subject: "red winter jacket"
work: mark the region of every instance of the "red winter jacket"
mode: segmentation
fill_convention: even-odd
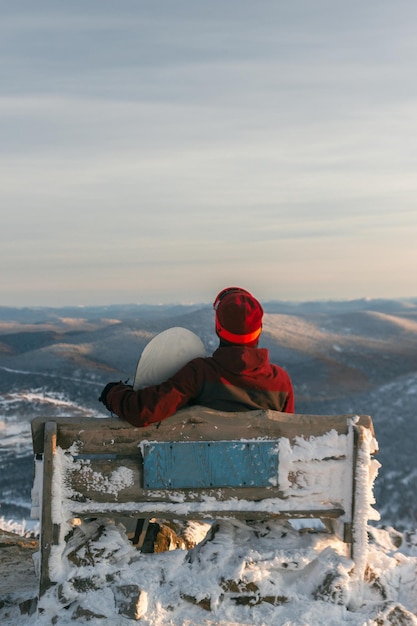
[[[260,409],[268,409],[290,413],[294,413],[294,396],[292,384],[288,373],[280,367],[269,362],[268,350],[252,347],[229,346],[218,348],[211,357],[194,359],[188,363],[173,376],[161,384],[134,391],[132,387],[121,383],[114,386],[109,390],[106,400],[107,407],[118,416],[136,426],[143,426],[164,420],[186,405],[200,405],[222,411],[244,411]]]

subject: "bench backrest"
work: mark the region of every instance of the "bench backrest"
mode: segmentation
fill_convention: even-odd
[[[89,503],[118,503],[160,501],[172,501],[173,492],[183,490],[190,501],[203,500],[214,495],[217,501],[238,497],[252,499],[281,498],[280,512],[289,510],[296,514],[305,510],[339,509],[343,511],[347,521],[351,521],[350,513],[358,428],[365,428],[373,435],[372,421],[369,416],[321,416],[293,415],[268,411],[257,411],[245,413],[221,413],[196,407],[183,411],[157,425],[137,429],[118,419],[72,418],[57,418],[54,446],[64,454],[60,467],[66,487],[66,499],[74,501],[74,511],[88,508]],[[46,419],[36,418],[32,424],[34,452],[39,455],[44,453]]]

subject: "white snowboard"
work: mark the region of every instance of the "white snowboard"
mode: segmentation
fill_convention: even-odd
[[[145,346],[137,365],[133,386],[134,390],[158,384],[164,381],[173,375],[187,363],[194,358],[206,356],[204,345],[200,338],[196,334],[189,330],[181,327],[172,327],[158,334]]]

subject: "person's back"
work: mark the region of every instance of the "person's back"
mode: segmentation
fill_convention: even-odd
[[[248,348],[237,346],[222,346],[217,349],[213,355],[196,364],[199,369],[200,380],[200,392],[192,403],[223,411],[247,411],[261,408],[282,411],[293,412],[292,391],[291,381],[285,370],[269,362],[267,349]]]
[[[211,357],[193,359],[169,379],[160,384],[136,391],[122,383],[109,383],[103,391],[100,399],[108,409],[120,417],[137,426],[142,426],[165,419],[186,405],[195,404],[223,411],[247,411],[261,408],[294,413],[294,394],[290,377],[284,369],[269,362],[268,350],[257,347],[262,330],[263,309],[259,302],[246,290],[234,287],[221,291],[214,302],[216,330],[221,344]]]

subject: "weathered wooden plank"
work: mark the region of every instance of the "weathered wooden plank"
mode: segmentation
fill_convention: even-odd
[[[249,442],[237,441],[203,442],[158,442],[143,445],[144,468],[144,487],[148,489],[172,489],[242,487],[265,487],[278,484],[278,440]]]
[[[68,468],[63,478],[67,488],[72,491],[72,499],[82,501],[90,500],[97,502],[135,502],[143,491],[143,480],[142,461],[138,454],[135,458],[128,457],[124,458],[105,459],[101,458],[79,459],[75,457],[73,466]]]
[[[285,503],[289,499],[275,487],[244,487],[188,489],[142,489],[136,484],[137,475],[133,476],[135,483],[116,491],[111,488],[107,490],[96,487],[89,480],[85,480],[75,472],[67,480],[67,484],[73,491],[71,498],[75,501],[83,502],[112,503],[119,503],[125,505],[146,502],[164,502],[168,504],[177,501],[184,503],[200,502],[205,503],[208,509],[211,505],[210,501],[221,502],[235,500],[243,500],[255,502],[272,498],[280,499]],[[292,501],[292,510],[305,509],[306,501],[315,502],[315,506],[331,507],[343,508],[342,503],[334,500],[326,504],[325,494],[319,493],[312,496],[300,497],[296,502]],[[100,480],[105,483],[106,477]]]
[[[134,427],[124,421],[114,418],[82,418],[58,417],[54,419],[57,425],[57,445],[63,449],[69,449],[74,445],[81,454],[85,452],[96,454],[116,454],[120,452],[124,454],[137,454],[143,429]],[[34,454],[41,454],[43,450],[44,425],[50,418],[37,417],[31,422]]]
[[[168,504],[177,501],[184,503],[203,502],[209,508],[212,502],[220,502],[236,500],[242,500],[254,502],[272,498],[281,499],[284,503],[290,500],[277,486],[263,487],[256,487],[188,488],[148,489],[143,487],[142,474],[141,469],[136,462],[125,460],[121,466],[116,466],[114,462],[98,461],[93,461],[84,465],[80,469],[68,470],[63,479],[67,488],[72,492],[71,499],[81,502],[94,502],[101,503],[105,506],[110,503],[119,503],[125,505],[143,502],[164,502]],[[303,496],[302,488],[309,479],[304,471],[293,478],[300,486],[300,490],[294,489],[296,497],[291,499],[293,510],[305,509],[307,501],[316,507],[332,508],[337,505],[337,508],[344,508],[343,497],[343,486],[341,485],[340,498],[334,497],[330,500],[323,486],[316,484],[314,494],[309,491]],[[319,462],[315,461],[315,470]],[[346,511],[349,518],[351,511]]]
[[[181,499],[179,489],[176,497],[171,490],[160,490],[156,491],[148,490],[141,490],[135,491],[134,487],[127,489],[122,489],[119,493],[101,491],[93,488],[87,484],[83,483],[78,476],[74,473],[74,480],[70,481],[70,485],[73,490],[72,500],[80,502],[96,502],[105,506],[108,504],[117,503],[125,505],[147,502],[160,502],[171,503],[176,500],[180,500],[184,503],[191,502],[207,502],[208,499],[219,502],[235,499],[243,499],[254,502],[268,498],[281,498],[285,501],[280,492],[271,488],[236,488],[189,490],[181,490]],[[207,503],[207,507],[211,506]]]
[[[213,411],[204,407],[189,407],[159,423],[142,428],[137,428],[117,418],[55,418],[58,430],[57,444],[64,449],[71,447],[75,442],[81,452],[86,451],[98,453],[106,451],[134,454],[141,440],[160,441],[215,441],[264,437],[274,438],[285,437],[289,438],[319,436],[334,428],[339,434],[347,434],[348,425],[353,415],[319,416],[292,414],[261,410],[242,413],[232,413]],[[38,454],[43,452],[44,423],[50,418],[37,417],[32,422],[32,433],[34,453]],[[373,430],[372,421],[368,415],[359,416],[358,424]]]
[[[144,488],[143,479],[142,463],[138,459],[126,458],[109,460],[94,458],[89,459],[75,460],[73,467],[68,468],[62,478],[73,500],[83,502],[90,501],[100,503],[132,503],[152,501],[172,502],[176,496],[171,489],[160,489]],[[282,497],[277,488],[272,486],[263,488],[243,487],[193,489],[189,488],[178,489],[178,498],[184,501],[203,501],[208,499],[221,501],[231,499],[244,499],[253,501],[265,498],[276,497]]]
[[[195,520],[228,519],[233,518],[247,520],[263,520],[267,518],[287,520],[296,519],[333,519],[340,518],[344,513],[343,509],[337,508],[319,508],[295,511],[265,510],[261,505],[257,508],[234,507],[232,501],[226,509],[212,507],[211,509],[192,507],[185,509],[179,504],[172,504],[168,506],[164,503],[138,503],[136,507],[132,506],[127,509],[108,506],[104,511],[91,503],[73,505],[72,513],[74,517],[119,517],[140,518],[148,516],[151,518],[155,517],[169,520],[188,519]]]
[[[274,438],[285,437],[292,439],[297,436],[305,438],[322,435],[332,429],[336,430],[339,434],[347,434],[351,418],[358,418],[358,423],[373,430],[371,416],[339,415],[307,415],[283,413],[275,411],[263,410],[231,413],[216,411],[204,407],[196,406],[182,410],[158,424],[153,424],[142,429],[141,438],[158,441],[203,440],[210,441],[264,437]]]

